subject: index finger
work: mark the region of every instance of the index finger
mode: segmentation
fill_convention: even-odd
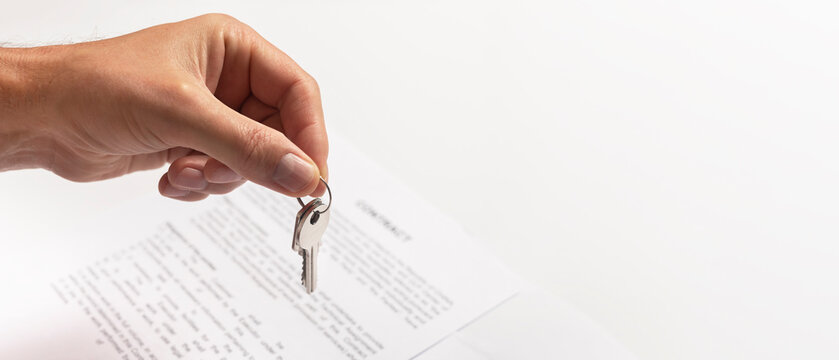
[[[317,165],[322,174],[327,177],[328,140],[324,120],[320,92],[317,82],[287,55],[257,34],[258,40],[253,43],[250,66],[250,82],[252,94],[260,101],[278,110],[277,114],[266,119],[263,123],[273,128],[282,129],[285,135],[311,158]]]
[[[227,18],[222,32],[223,48],[223,60],[214,92],[215,96],[231,107],[271,128],[278,130],[312,159],[322,175],[327,178],[328,140],[325,127],[320,92],[316,81],[286,54],[273,45],[248,26],[231,18]],[[326,189],[320,184],[313,194],[320,195]]]

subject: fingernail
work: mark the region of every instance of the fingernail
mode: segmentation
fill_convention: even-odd
[[[207,186],[207,182],[203,176],[203,172],[197,169],[186,167],[172,179],[173,185],[174,185],[191,190],[204,190]]]
[[[282,157],[273,177],[275,181],[288,190],[294,192],[299,191],[306,187],[311,181],[314,176],[314,167],[310,164],[292,153],[288,153]]]
[[[186,195],[191,191],[176,188],[169,184],[168,185],[167,183],[162,192],[165,196],[172,197],[181,197]]]
[[[209,182],[216,183],[229,183],[239,181],[244,178],[238,174],[228,167],[223,166],[215,169],[211,172],[205,173],[206,178]]]

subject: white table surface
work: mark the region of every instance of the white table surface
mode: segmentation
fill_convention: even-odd
[[[437,1],[291,1],[225,2],[9,1],[0,5],[0,40],[18,44],[40,44],[106,37],[207,12],[225,12],[244,20],[297,60],[320,81],[329,128],[339,132],[495,250],[511,267],[583,311],[632,351],[646,359],[836,358],[839,333],[839,240],[839,141],[839,56],[836,2],[696,1],[567,1],[563,2]],[[160,170],[94,184],[72,184],[39,170],[0,174],[0,237],[6,251],[46,234],[155,190]],[[6,252],[4,261],[26,261]]]

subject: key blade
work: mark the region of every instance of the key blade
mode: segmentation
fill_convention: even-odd
[[[311,281],[306,279],[309,278],[309,274],[313,271],[310,267],[312,263],[311,262],[309,252],[304,249],[299,250],[299,254],[302,258],[301,284],[307,291],[307,293],[312,293],[308,291],[308,282]]]
[[[314,293],[317,283],[317,260],[318,246],[314,246],[312,249],[303,249],[303,263],[302,282],[308,294]]]

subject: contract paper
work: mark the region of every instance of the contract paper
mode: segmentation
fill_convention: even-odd
[[[83,226],[75,233],[44,241],[62,254],[47,256],[33,264],[33,279],[26,293],[12,294],[6,302],[19,315],[6,319],[0,336],[0,357],[11,359],[406,359],[414,357],[516,294],[516,278],[453,223],[381,170],[341,139],[333,136],[330,185],[335,196],[329,225],[320,249],[318,290],[309,296],[301,285],[301,257],[290,249],[294,216],[300,207],[295,200],[250,183],[230,194],[195,203],[179,204],[157,198],[139,202]]]
[[[422,353],[416,360],[495,360],[504,359],[527,360],[563,359],[590,360],[634,360],[638,358],[587,316],[560,299],[556,298],[535,285],[524,282],[516,296],[506,301],[500,306],[448,337],[442,342]]]

